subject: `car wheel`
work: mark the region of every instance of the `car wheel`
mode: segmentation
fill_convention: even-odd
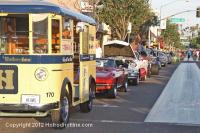
[[[127,92],[128,86],[128,79],[127,77],[123,86],[123,91],[126,92]]]
[[[60,109],[56,110],[52,110],[51,113],[51,121],[54,123],[58,124],[65,123],[65,124],[68,123],[70,114],[70,102],[69,95],[65,92],[67,91],[62,91],[60,101]]]
[[[147,75],[143,76],[145,77],[141,77],[141,81],[145,81],[147,79]]]
[[[165,63],[160,66],[164,67],[166,66],[166,65]]]
[[[94,83],[91,83],[89,91],[89,100],[85,102],[80,104],[80,111],[84,113],[87,113],[91,111],[93,106],[93,100],[95,97],[95,93],[96,87]]]
[[[116,98],[117,94],[117,85],[116,84],[114,85],[113,86],[111,90],[109,90],[108,95],[109,98]]]
[[[148,69],[148,72],[147,75],[149,79],[151,76],[151,69]]]
[[[152,65],[151,72],[152,75],[158,75],[159,73],[159,66],[157,65]]]
[[[133,80],[133,85],[139,85],[140,78],[139,77],[139,76]]]

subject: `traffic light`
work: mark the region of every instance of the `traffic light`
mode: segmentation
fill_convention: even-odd
[[[200,7],[198,7],[196,11],[196,17],[200,17]]]

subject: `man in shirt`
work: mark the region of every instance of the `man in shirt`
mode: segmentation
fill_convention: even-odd
[[[102,48],[101,48],[99,43],[97,43],[96,48],[96,58],[102,58]]]

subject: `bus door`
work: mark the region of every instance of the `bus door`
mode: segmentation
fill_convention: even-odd
[[[73,58],[74,78],[74,102],[78,102],[80,99],[80,57],[79,59],[80,55],[80,33],[78,25],[78,23],[79,22],[75,21],[73,23],[74,27],[73,25],[73,40],[74,38],[73,49],[74,56]]]
[[[48,51],[52,51],[52,54],[59,54],[61,51],[61,32],[62,34],[61,29],[61,25],[62,25],[61,21],[61,17],[59,16],[53,16],[52,19],[51,24],[51,28],[48,29],[51,29],[51,39],[48,40],[52,42],[48,44],[51,44],[51,46],[50,46]]]
[[[85,24],[87,23],[80,22],[79,24],[80,30],[79,28],[80,32],[80,92],[81,102],[84,102],[88,100],[89,96],[89,78],[90,74],[89,73],[90,70],[89,65],[90,61],[89,48],[89,25]]]

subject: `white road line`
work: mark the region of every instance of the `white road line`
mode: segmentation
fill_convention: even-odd
[[[192,124],[192,125],[196,124],[200,124],[200,70],[196,64],[197,63],[182,63],[175,71],[165,88],[157,101],[148,115],[145,120],[145,122],[156,122],[171,123]]]
[[[84,122],[99,123],[103,123],[107,124],[105,123],[118,124],[135,124],[140,125],[138,124],[143,124],[147,123],[148,124],[153,124],[150,122],[144,122],[130,121],[125,121],[111,120],[96,120],[82,119],[70,119],[70,121],[74,122],[72,121],[78,122],[76,121],[80,122]],[[198,124],[194,124],[180,123],[164,123],[162,124],[170,125],[184,126],[193,127],[200,127],[200,125]],[[162,123],[152,123],[155,124],[160,124]]]
[[[117,108],[121,106],[113,105],[103,104],[105,105],[93,105],[93,107],[108,108]]]
[[[86,122],[90,122],[101,123],[109,123],[122,124],[144,124],[144,122],[140,122],[128,121],[124,121],[110,120],[95,120],[81,119],[69,119],[72,121]]]

